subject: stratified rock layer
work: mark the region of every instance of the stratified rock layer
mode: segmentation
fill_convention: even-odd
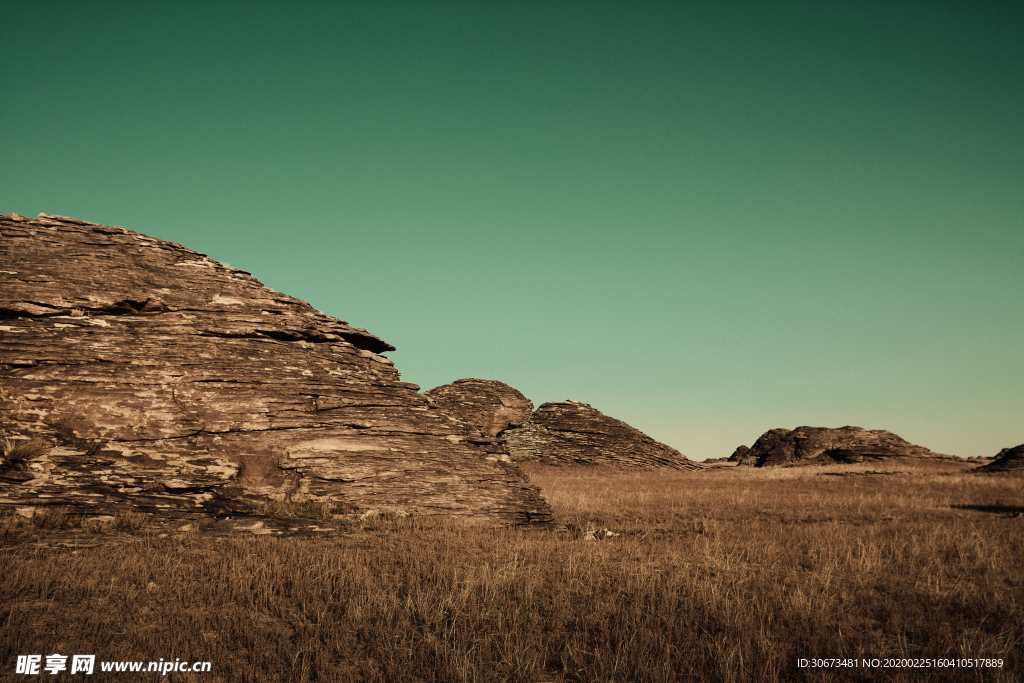
[[[501,435],[514,461],[538,460],[551,463],[608,464],[642,467],[666,467],[678,469],[701,469],[702,466],[689,460],[680,452],[651,438],[642,432],[619,420],[607,416],[587,404],[571,400],[564,402],[552,402],[541,405],[529,420],[520,427],[507,430]]]
[[[993,472],[1015,471],[1020,472],[1024,472],[1024,443],[1015,447],[1003,449],[991,463],[978,468],[978,471]]]
[[[450,384],[440,386],[423,393],[440,408],[446,412],[477,428],[484,435],[493,437],[510,427],[518,426],[529,420],[533,412],[533,403],[516,389],[499,381],[474,378],[459,379]]]
[[[802,426],[794,430],[782,429],[772,429],[762,435],[748,451],[739,456],[739,465],[769,466],[795,464],[851,463],[863,461],[913,457],[920,458],[950,457],[935,453],[926,448],[909,443],[893,433],[882,430],[868,430],[858,427],[824,428]]]
[[[260,500],[331,501],[354,511],[370,509],[456,515],[505,523],[549,522],[551,510],[501,448],[473,443],[475,431],[432,407],[413,384],[402,382],[391,361],[380,354],[394,348],[368,332],[317,311],[303,301],[267,289],[246,272],[220,264],[199,253],[124,229],[42,214],[34,220],[12,214],[0,217],[0,429],[7,435],[42,437],[59,447],[20,458],[13,448],[0,464],[0,503],[14,506],[63,505],[73,512],[102,514],[126,505],[159,515],[238,514]]]

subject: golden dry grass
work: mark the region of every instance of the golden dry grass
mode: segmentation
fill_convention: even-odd
[[[608,528],[622,535],[591,543],[574,534],[488,529],[451,520],[418,518],[372,520],[328,539],[212,538],[196,533],[74,550],[32,548],[29,539],[71,522],[5,520],[0,558],[0,679],[13,672],[16,654],[96,654],[100,660],[210,660],[208,674],[171,674],[171,681],[815,681],[1021,681],[1024,632],[1024,477],[974,474],[959,464],[829,467],[764,470],[723,468],[696,472],[533,466],[527,468],[563,521],[582,530]],[[1003,659],[1002,669],[810,669],[797,666],[800,657]],[[103,539],[114,530],[82,529]],[[108,680],[128,680],[128,674],[107,674]]]

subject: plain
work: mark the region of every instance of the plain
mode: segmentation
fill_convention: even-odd
[[[212,661],[210,674],[170,673],[170,681],[824,681],[1017,681],[1024,675],[1021,647],[1024,637],[1024,477],[978,474],[970,464],[919,461],[903,464],[758,469],[715,466],[699,472],[618,468],[527,465],[525,469],[555,509],[562,527],[555,530],[491,529],[450,519],[386,516],[336,519],[339,531],[314,538],[218,537],[195,530],[164,537],[145,531],[145,519],[130,511],[111,524],[90,523],[56,513],[28,520],[8,515],[0,528],[0,661],[7,675],[19,654],[96,654],[97,661],[174,659]],[[852,659],[857,666],[818,668],[800,666],[801,659]],[[932,661],[924,667],[862,665],[872,659]],[[589,542],[585,532],[605,529],[619,535]],[[1001,660],[999,667],[965,666],[980,659]],[[97,671],[92,680],[124,679]],[[296,509],[293,514],[323,514],[323,510]]]

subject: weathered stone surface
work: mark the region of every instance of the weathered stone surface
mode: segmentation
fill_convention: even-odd
[[[738,462],[742,461],[750,449],[745,445],[739,445],[735,450],[728,458],[728,462]]]
[[[1009,471],[1024,472],[1024,443],[1015,447],[1002,449],[995,459],[991,463],[978,468],[978,471],[993,472],[1002,472]]]
[[[518,426],[529,420],[533,412],[533,403],[516,389],[499,381],[474,378],[458,379],[454,383],[436,387],[423,394],[444,411],[479,429],[482,434],[493,437],[510,427]]]
[[[0,464],[0,505],[23,507],[43,504],[68,506],[69,511],[99,514],[122,505],[166,516],[245,513],[261,500],[330,501],[353,511],[371,509],[465,516],[502,523],[547,522],[551,509],[499,446],[476,443],[476,431],[432,407],[413,384],[402,382],[391,361],[381,354],[394,348],[368,332],[317,311],[303,301],[267,289],[247,272],[225,266],[189,249],[127,230],[46,214],[32,220],[13,214],[0,217],[0,431],[9,436],[43,438],[56,447],[19,458],[26,448],[10,448]]]
[[[805,464],[849,463],[883,459],[912,457],[923,458],[950,457],[935,453],[924,447],[913,445],[894,434],[883,430],[867,430],[859,427],[823,428],[802,426],[794,430],[780,428],[770,430],[762,435],[749,450],[739,458],[739,465],[771,466],[776,465]]]
[[[508,429],[501,435],[514,461],[537,460],[565,464],[612,464],[641,467],[666,467],[678,469],[702,469],[701,465],[689,460],[680,452],[651,438],[628,424],[605,415],[586,403],[571,401],[545,403],[537,409],[529,421],[517,428]]]

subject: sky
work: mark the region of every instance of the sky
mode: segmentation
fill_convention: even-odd
[[[465,377],[496,379],[516,387],[534,402],[580,399],[698,460],[725,456],[772,428],[859,426],[890,431],[940,453],[987,456],[1024,441],[1024,4],[1017,2],[699,2],[522,0],[514,2],[82,2],[5,0],[0,6],[0,212],[59,214],[130,229],[202,252],[393,344],[396,368],[424,390]]]

